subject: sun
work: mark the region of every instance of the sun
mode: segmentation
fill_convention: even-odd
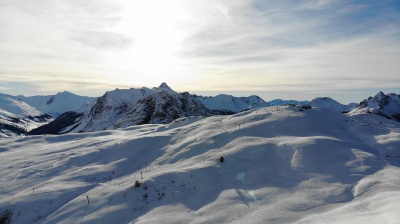
[[[178,65],[179,61],[176,54],[180,49],[180,44],[186,36],[185,30],[180,25],[190,17],[185,9],[183,2],[179,0],[163,1],[145,0],[147,1],[135,1],[121,0],[122,11],[120,15],[121,19],[117,26],[113,27],[113,31],[122,33],[134,39],[130,47],[117,54],[111,54],[107,62],[107,66],[112,70],[121,71],[128,71],[148,75],[142,80],[134,80],[137,82],[144,82],[143,84],[151,84],[155,82],[159,83],[162,79],[164,82],[167,75],[171,79],[179,79],[184,75],[180,70]]]

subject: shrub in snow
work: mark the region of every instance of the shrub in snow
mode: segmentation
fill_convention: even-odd
[[[9,224],[11,221],[12,215],[12,211],[9,209],[4,211],[0,214],[0,224]]]
[[[139,187],[141,184],[137,179],[135,182],[135,186],[134,184],[135,187]]]
[[[222,155],[220,158],[220,162],[223,163],[224,161],[224,157]]]

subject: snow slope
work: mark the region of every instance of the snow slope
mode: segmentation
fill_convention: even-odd
[[[43,114],[42,112],[22,101],[12,96],[0,93],[0,109],[5,113],[4,111],[19,116],[25,116],[23,117],[32,116],[39,116]]]
[[[60,92],[54,95],[42,96],[32,96],[28,97],[22,96],[17,96],[17,98],[27,103],[33,107],[56,118],[63,113],[70,111],[79,112],[77,113],[89,111],[94,104],[97,98],[93,97],[80,96],[67,91],[63,91],[65,92]]]
[[[4,94],[0,94],[0,137],[9,137],[16,136],[21,134],[25,134],[26,132],[45,124],[52,120],[50,116],[41,112],[22,101],[12,96]]]
[[[117,130],[55,136],[32,136],[10,139],[0,139],[0,218],[10,219],[12,223],[398,223],[400,200],[400,159],[392,156],[400,155],[400,123],[371,114],[348,116],[325,109],[312,109],[300,111],[298,106],[252,110],[229,116],[197,117],[181,118],[167,125],[143,125]],[[223,164],[219,161],[221,156],[225,157]],[[139,181],[141,186],[135,186],[135,181]]]

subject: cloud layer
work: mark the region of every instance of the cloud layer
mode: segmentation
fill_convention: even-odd
[[[399,72],[400,44],[400,4],[395,0],[376,1],[306,0],[231,1],[215,0],[132,1],[124,0],[113,1],[99,0],[80,1],[18,0],[0,2],[0,88],[10,93],[31,95],[65,89],[82,94],[99,94],[114,87],[153,86],[165,81],[176,89],[184,91],[293,91],[306,94],[335,93],[339,91],[353,92],[357,90],[397,88],[400,84]],[[18,89],[26,83],[26,89]]]

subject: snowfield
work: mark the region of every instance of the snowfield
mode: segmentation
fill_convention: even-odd
[[[301,112],[298,106],[283,107],[269,107],[247,111],[235,115],[181,118],[167,125],[149,125],[133,126],[123,129],[56,136],[30,136],[0,140],[0,219],[22,224],[31,223],[397,223],[400,219],[400,149],[400,123],[372,114],[349,116],[326,109],[305,109]],[[138,180],[141,186],[134,186]]]

